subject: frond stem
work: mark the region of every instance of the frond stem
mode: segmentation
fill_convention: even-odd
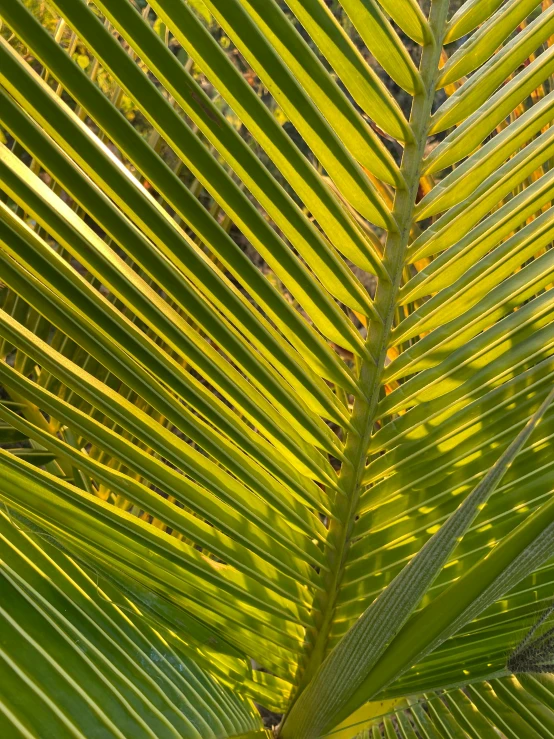
[[[352,430],[347,435],[345,445],[345,457],[340,476],[341,494],[336,496],[336,519],[330,523],[328,556],[330,568],[325,584],[325,592],[314,605],[318,611],[315,626],[311,635],[311,649],[304,662],[295,698],[299,695],[318,669],[325,655],[347,554],[351,541],[368,449],[376,418],[376,410],[381,390],[381,375],[384,368],[390,333],[393,326],[398,292],[401,283],[409,241],[431,116],[443,39],[446,27],[449,0],[434,0],[429,19],[434,39],[423,48],[420,69],[424,89],[414,97],[410,119],[414,139],[404,150],[401,171],[407,187],[396,191],[392,216],[398,225],[398,232],[389,234],[385,248],[383,262],[390,279],[379,279],[374,305],[381,319],[370,321],[366,347],[370,355],[376,358],[375,364],[365,360],[360,363],[359,380],[366,397],[355,399],[352,415]]]

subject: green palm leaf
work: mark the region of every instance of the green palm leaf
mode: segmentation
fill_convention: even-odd
[[[554,9],[550,1],[285,0],[96,0],[50,0],[48,15],[32,1],[0,0],[1,173],[0,232],[0,469],[3,607],[1,724],[25,736],[263,736],[255,704],[284,717],[276,734],[286,739],[355,734],[355,716],[372,715],[371,737],[552,736],[552,686],[533,672],[551,672],[548,622],[553,591],[554,491],[552,380],[554,376],[553,137]],[[543,609],[545,616],[531,638],[524,634]],[[377,710],[391,699],[395,710]]]
[[[432,738],[445,737],[452,739],[491,739],[502,736],[518,739],[523,736],[536,738],[550,736],[554,727],[553,685],[551,678],[539,680],[529,675],[507,678],[495,679],[478,686],[471,685],[465,690],[458,689],[440,694],[430,694],[413,697],[403,706],[388,714],[377,715],[368,722],[371,728],[356,733],[355,725],[345,728],[340,736],[347,735],[357,739],[411,739],[420,736]]]
[[[27,523],[11,520],[6,513],[0,513],[0,531],[2,599],[2,628],[1,651],[3,725],[11,735],[32,736],[86,737],[99,731],[111,736],[178,737],[254,737],[260,722],[251,703],[204,673],[195,663],[201,656],[201,626],[192,624],[191,642],[184,642],[168,627],[160,627],[151,611],[137,607],[127,594],[108,581],[93,578],[66,552],[54,546],[46,535],[32,529]]]

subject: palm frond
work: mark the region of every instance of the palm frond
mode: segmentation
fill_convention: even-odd
[[[0,276],[2,280],[0,402],[0,497],[10,512],[0,520],[10,551],[28,547],[30,567],[9,581],[30,639],[35,593],[42,561],[57,562],[51,597],[68,570],[87,584],[91,619],[127,619],[110,601],[148,612],[152,631],[184,671],[170,691],[186,691],[188,676],[210,696],[202,720],[218,738],[261,729],[250,701],[286,715],[278,732],[284,739],[326,736],[367,701],[424,696],[382,723],[387,736],[474,736],[538,731],[534,711],[551,720],[550,689],[527,675],[509,676],[511,667],[540,664],[548,672],[551,633],[541,627],[521,646],[521,636],[535,612],[552,601],[554,508],[552,380],[554,376],[553,137],[554,7],[550,1],[346,0],[154,0],[148,5],[127,0],[50,0],[48,21],[21,0],[0,0],[6,31],[0,40],[1,126]],[[78,677],[67,665],[76,715],[46,691],[38,665],[16,667],[43,696],[45,717],[66,734],[69,721],[104,721],[112,732],[206,737],[177,701],[163,719],[145,715],[154,697],[128,673],[124,685],[138,700],[128,715],[95,711],[105,698],[83,696]],[[93,654],[84,661],[58,632],[60,622],[84,630],[84,610],[74,622],[45,604],[42,619],[62,652],[42,656],[55,673],[63,650],[77,671],[94,666],[105,685],[102,625]],[[99,602],[89,584],[97,571],[111,604]],[[32,735],[14,702],[5,714]],[[141,615],[131,628],[145,640]],[[127,666],[138,657],[128,641]]]

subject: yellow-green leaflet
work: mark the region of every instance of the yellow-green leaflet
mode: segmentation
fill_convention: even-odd
[[[554,735],[554,59],[554,3],[546,0],[0,0],[0,737],[192,739],[553,739]]]

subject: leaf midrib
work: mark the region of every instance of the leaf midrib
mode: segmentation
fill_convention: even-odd
[[[330,523],[327,554],[330,570],[324,581],[324,592],[315,600],[315,626],[305,642],[311,645],[300,665],[295,700],[299,696],[314,675],[325,657],[328,639],[333,622],[336,598],[340,588],[355,519],[370,440],[375,422],[387,349],[392,328],[411,230],[414,222],[414,212],[423,163],[423,156],[431,121],[431,115],[449,4],[448,0],[434,0],[429,21],[435,41],[423,47],[420,71],[424,90],[414,97],[410,121],[414,141],[405,147],[401,169],[407,188],[397,190],[392,214],[398,225],[398,233],[389,232],[384,253],[384,266],[391,280],[379,279],[375,299],[376,312],[382,317],[382,324],[373,318],[369,324],[366,346],[370,355],[377,358],[375,365],[366,359],[361,362],[358,377],[360,388],[368,388],[365,397],[355,398],[352,414],[352,427],[345,439],[345,460],[340,472],[340,492],[336,498],[336,519]]]

